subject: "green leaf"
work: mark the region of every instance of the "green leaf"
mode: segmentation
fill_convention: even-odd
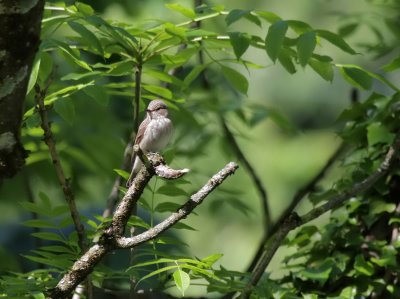
[[[44,294],[45,293],[39,292],[41,293],[36,292],[32,294],[33,298],[36,299],[44,299],[46,298]]]
[[[41,60],[39,56],[36,56],[33,66],[30,76],[27,89],[27,94],[31,91],[35,84],[36,84],[40,68]]]
[[[297,71],[292,59],[292,57],[287,49],[282,49],[279,54],[278,59],[280,63],[290,74],[294,74]]]
[[[299,61],[301,66],[305,67],[307,64],[316,46],[316,36],[315,32],[310,31],[305,33],[300,36],[297,42],[297,52]]]
[[[187,29],[182,27],[177,26],[171,23],[165,23],[164,26],[165,32],[173,36],[176,36],[183,40],[186,40],[186,33]]]
[[[398,57],[397,57],[390,62],[381,68],[385,71],[388,72],[389,72],[393,71],[399,68],[400,68],[400,56]]]
[[[395,135],[389,131],[389,129],[381,123],[377,122],[379,123],[374,122],[367,127],[367,131],[368,145],[372,146],[379,143],[383,143],[390,144],[393,142]]]
[[[188,196],[189,194],[185,191],[182,189],[171,184],[166,184],[157,189],[156,193],[174,197],[177,196]]]
[[[346,52],[353,55],[357,54],[357,52],[350,47],[344,40],[343,38],[336,34],[332,32],[325,30],[317,30],[314,32],[316,32],[318,36],[328,41],[332,44]]]
[[[24,221],[23,224],[24,226],[40,228],[47,228],[56,229],[59,227],[48,221],[40,219],[32,219],[30,220]]]
[[[28,117],[25,121],[26,124],[29,129],[36,128],[41,124],[41,120],[40,116],[36,111],[34,114]]]
[[[180,229],[193,231],[197,231],[196,229],[182,222],[179,222],[173,225],[175,226],[171,227],[175,229]]]
[[[275,62],[281,50],[285,36],[286,33],[288,29],[288,25],[286,21],[280,21],[276,22],[270,26],[265,40],[265,45],[267,53],[273,62]]]
[[[232,24],[250,13],[250,10],[245,10],[235,9],[231,11],[230,11],[226,17],[225,20],[228,26]]]
[[[289,27],[298,34],[300,35],[310,31],[312,31],[312,27],[308,24],[304,22],[296,20],[288,20],[285,22],[287,22]]]
[[[282,20],[281,18],[274,13],[267,11],[257,11],[254,13],[267,21],[267,22],[271,23],[271,24]]]
[[[129,225],[132,226],[137,227],[141,227],[147,229],[151,228],[149,227],[151,226],[144,221],[144,220],[137,216],[131,216],[128,222]]]
[[[368,261],[367,262],[361,254],[360,254],[356,256],[354,265],[354,269],[360,274],[368,276],[372,276],[373,275],[375,271],[372,263]]]
[[[359,24],[360,23],[351,23],[341,26],[338,30],[338,32],[340,36],[345,37],[351,34],[358,28]]]
[[[208,65],[202,64],[198,65],[196,65],[189,73],[185,78],[183,82],[184,84],[184,88],[187,89],[190,85],[201,73],[207,66]]]
[[[326,62],[318,60],[312,57],[311,57],[309,61],[308,62],[312,69],[324,79],[327,81],[332,82],[334,75],[332,62]]]
[[[59,49],[63,53],[65,58],[66,58],[73,63],[89,71],[92,71],[92,68],[85,61],[81,60],[79,55],[79,51],[75,49],[71,49],[69,45],[65,43],[63,43],[59,41],[53,41],[55,40],[51,41],[54,43],[58,50]]]
[[[94,14],[94,11],[92,7],[91,6],[81,2],[77,2],[76,1],[75,6],[79,9],[77,10],[86,16],[90,16]]]
[[[321,262],[317,262],[313,263],[313,266],[307,268],[301,272],[301,276],[316,281],[318,281],[320,285],[323,285],[329,278],[330,274],[332,271],[335,264],[335,263],[332,258],[328,258]]]
[[[72,29],[80,35],[89,46],[94,48],[95,52],[96,52],[104,57],[104,53],[103,48],[99,40],[94,33],[81,24],[76,22],[71,21],[67,23],[71,28]]]
[[[72,125],[73,122],[75,117],[75,107],[71,99],[67,99],[63,98],[64,99],[60,99],[54,103],[54,109],[68,124]]]
[[[48,78],[51,74],[53,70],[53,59],[51,55],[46,52],[42,51],[40,54],[41,59],[39,73],[38,75],[40,82],[45,83]]]
[[[47,207],[39,206],[38,204],[29,202],[20,202],[20,204],[25,210],[36,213],[40,215],[48,216],[49,217],[53,216],[52,210]]]
[[[59,235],[55,233],[49,232],[39,232],[35,233],[32,233],[31,235],[40,239],[54,241],[65,242],[65,240]]]
[[[93,71],[93,72],[75,73],[70,73],[62,77],[61,78],[62,81],[72,80],[77,81],[87,77],[89,77],[102,75],[105,73],[98,71]]]
[[[250,13],[244,16],[245,18],[246,19],[256,25],[260,27],[262,26],[262,24],[260,20],[257,15]]]
[[[339,69],[342,75],[346,80],[347,81],[354,86],[359,88],[369,90],[372,86],[372,78],[366,71],[359,67],[355,66],[340,66]]]
[[[128,179],[130,175],[130,173],[124,170],[120,169],[113,169],[113,171],[117,173],[119,175],[125,179]]]
[[[175,3],[169,3],[171,4],[166,4],[165,6],[170,9],[174,11],[176,11],[187,17],[187,18],[194,19],[196,16],[195,12],[191,9],[185,7],[179,4]]]
[[[186,290],[190,285],[190,277],[186,272],[179,269],[173,273],[173,278],[177,287],[183,296]]]
[[[370,205],[370,210],[369,212],[370,216],[375,216],[385,212],[389,213],[393,213],[395,211],[396,207],[397,206],[393,203],[388,203],[382,200],[373,200]]]
[[[180,86],[182,85],[182,81],[174,76],[171,75],[162,71],[155,69],[146,68],[143,72],[144,73],[148,75],[161,81],[174,84],[178,86]]]
[[[161,213],[166,212],[174,212],[178,210],[181,206],[181,205],[176,203],[170,202],[162,202],[164,203],[159,203],[155,208],[154,210],[157,212]]]
[[[82,91],[98,103],[103,106],[107,106],[109,102],[109,96],[107,92],[107,89],[102,86],[97,85],[95,86],[89,86]]]
[[[211,255],[206,257],[200,260],[203,262],[209,265],[210,267],[217,261],[221,258],[222,258],[223,254],[213,254]]]
[[[173,97],[173,95],[171,91],[170,90],[160,86],[152,85],[142,85],[143,89],[151,93],[166,99],[172,99]]]
[[[237,71],[229,67],[225,66],[221,66],[222,70],[224,76],[232,86],[240,92],[246,95],[248,90],[248,83],[247,78]]]
[[[239,32],[231,32],[230,34],[229,32],[230,42],[232,46],[234,51],[234,52],[238,60],[242,55],[243,55],[248,48],[250,44],[251,38],[248,34]]]

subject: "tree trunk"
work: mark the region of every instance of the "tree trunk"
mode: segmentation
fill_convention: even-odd
[[[27,156],[27,152],[21,144],[20,135],[21,126],[25,96],[34,58],[40,42],[40,28],[44,5],[44,0],[0,0],[0,184],[5,178],[14,176],[21,168],[24,164]]]

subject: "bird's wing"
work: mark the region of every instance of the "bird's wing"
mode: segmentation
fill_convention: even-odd
[[[135,145],[138,144],[140,144],[144,136],[145,131],[147,127],[147,126],[151,119],[148,117],[146,117],[142,122],[139,127],[138,130],[135,140]]]
[[[147,117],[142,121],[142,122],[139,127],[138,130],[135,140],[134,145],[138,144],[139,146],[143,139],[147,126],[151,119]],[[134,151],[132,146],[131,165],[131,173],[126,185],[129,187],[132,181],[136,174],[134,168],[134,166],[136,158],[136,152]]]

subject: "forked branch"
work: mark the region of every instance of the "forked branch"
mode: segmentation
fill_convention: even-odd
[[[223,182],[229,175],[233,174],[238,167],[235,163],[231,162],[227,164],[224,168],[212,177],[198,192],[191,196],[189,200],[174,213],[169,217],[154,227],[134,237],[126,238],[123,236],[125,228],[131,214],[131,210],[139,199],[146,185],[153,176],[158,175],[170,179],[179,177],[187,173],[188,169],[178,170],[174,170],[166,166],[162,157],[158,154],[147,155],[149,163],[144,164],[115,211],[111,224],[103,231],[98,243],[94,245],[83,255],[79,258],[51,292],[47,299],[60,299],[67,298],[77,285],[87,277],[108,252],[117,249],[132,248],[157,237],[176,223],[190,214],[194,208],[203,202],[204,198]]]

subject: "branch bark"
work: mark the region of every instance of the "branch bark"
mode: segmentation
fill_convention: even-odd
[[[38,48],[40,41],[40,28],[44,5],[44,0],[34,0],[18,1],[0,0],[0,184],[4,178],[8,178],[14,176],[24,164],[27,153],[22,144],[20,138],[20,133],[24,103],[29,79],[35,54]]]
[[[313,209],[304,215],[300,217],[293,213],[289,216],[279,228],[267,244],[262,258],[253,272],[249,281],[241,294],[240,298],[245,299],[250,298],[253,289],[258,283],[270,262],[276,251],[287,235],[290,231],[317,218],[326,212],[339,207],[347,200],[363,193],[369,189],[381,178],[387,174],[391,167],[398,158],[400,149],[400,135],[399,135],[386,154],[384,159],[376,171],[362,181],[353,185],[352,187],[345,191],[328,198],[326,203]]]
[[[78,237],[78,243],[82,253],[87,249],[86,239],[84,227],[81,222],[79,213],[77,209],[73,192],[70,186],[69,181],[66,177],[56,148],[56,143],[51,130],[51,126],[48,117],[47,109],[44,103],[44,100],[47,90],[41,90],[37,84],[35,87],[36,93],[37,110],[40,116],[41,120],[41,126],[44,132],[44,140],[48,147],[49,151],[57,176],[58,180],[63,192],[66,201],[68,205],[69,209]]]
[[[136,236],[128,238],[123,237],[124,230],[131,214],[131,210],[139,199],[146,185],[155,173],[165,173],[165,162],[159,154],[148,155],[150,165],[143,165],[141,169],[118,206],[114,214],[111,224],[105,229],[97,244],[93,246],[80,258],[76,261],[72,267],[59,282],[47,298],[50,299],[60,299],[67,298],[73,289],[91,273],[96,265],[100,262],[107,253],[115,249],[132,248],[157,237],[160,234],[182,219],[188,216],[197,205],[201,204],[205,197],[210,193],[230,175],[234,173],[238,166],[232,162],[228,164],[219,172],[215,175],[175,213],[154,227]],[[188,172],[186,169],[180,171],[176,169],[174,175],[167,174],[167,178],[173,178],[177,177],[177,171],[181,176]],[[163,168],[162,172],[157,169]]]

